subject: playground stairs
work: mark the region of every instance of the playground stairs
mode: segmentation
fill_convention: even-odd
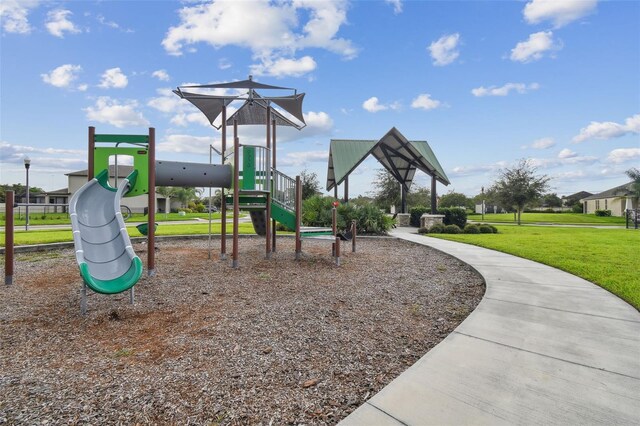
[[[266,233],[266,216],[268,195],[271,194],[270,217],[292,231],[296,230],[296,180],[269,165],[269,151],[260,146],[244,145],[242,149],[242,169],[240,173],[241,178],[237,189],[233,188],[227,193],[225,200],[228,208],[233,208],[233,191],[238,190],[238,210],[249,212],[255,232],[263,237]],[[331,228],[302,227],[301,232],[304,238],[327,236],[334,238]]]

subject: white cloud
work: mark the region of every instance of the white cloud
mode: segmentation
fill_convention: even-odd
[[[250,66],[250,72],[256,76],[266,76],[281,77],[288,76],[299,77],[308,73],[316,69],[317,64],[311,56],[305,56],[299,59],[278,58],[274,60],[270,58],[265,58],[261,64],[255,64]]]
[[[525,20],[531,24],[537,24],[544,21],[551,21],[557,29],[558,28],[583,17],[589,14],[595,10],[598,0],[533,0],[526,4],[523,13]]]
[[[541,138],[533,141],[533,142],[530,147],[530,148],[537,149],[547,149],[556,145],[554,139],[549,137],[544,137],[546,138]],[[523,146],[523,148],[529,148],[529,146]]]
[[[31,10],[39,5],[39,0],[3,0],[0,4],[0,20],[2,23],[2,29],[8,33],[27,34],[31,32],[32,28],[28,20],[28,15]]]
[[[261,70],[264,75],[276,75],[290,69],[297,73],[310,68],[310,62],[307,58],[296,66],[288,65],[280,60],[292,58],[298,50],[309,48],[322,48],[341,55],[348,60],[357,56],[357,50],[350,41],[336,36],[340,27],[347,22],[347,11],[348,3],[344,0],[324,2],[301,0],[293,2],[215,2],[185,7],[180,10],[180,24],[169,28],[162,44],[167,52],[172,55],[181,55],[185,47],[198,43],[206,43],[217,49],[230,45],[251,49],[254,58],[261,62],[254,66]],[[283,67],[278,71],[266,70],[269,65]],[[307,17],[307,22],[300,22],[300,16]]]
[[[316,162],[320,162],[325,163],[328,159],[328,150],[323,150],[321,151],[310,151],[292,152],[286,153],[284,157],[278,159],[278,166],[304,166],[310,163]]]
[[[123,28],[117,23],[113,21],[109,21],[102,15],[100,14],[96,16],[97,21],[102,25],[106,26],[110,28],[116,29],[126,33],[132,33],[135,32],[131,29],[126,28],[128,29]]]
[[[76,34],[82,31],[72,22],[68,18],[72,13],[71,11],[62,9],[58,9],[47,12],[47,20],[45,25],[50,34],[60,38],[64,38],[64,33]]]
[[[209,145],[212,144],[216,149],[221,150],[221,141],[208,136],[204,137],[179,134],[173,134],[165,137],[158,145],[157,149],[161,152],[183,153],[198,154],[204,154],[209,152]]]
[[[192,123],[198,124],[206,127],[210,127],[211,125],[205,115],[202,112],[199,111],[195,112],[181,112],[174,115],[170,120],[171,123],[178,126],[185,127]]]
[[[635,160],[636,162],[640,160],[640,148],[621,148],[619,149],[615,149],[610,152],[607,157],[607,161],[618,164],[630,161]]]
[[[374,96],[368,99],[363,102],[362,106],[366,111],[374,113],[380,111],[389,109],[390,108],[386,105],[380,104],[378,98]]]
[[[562,47],[553,40],[553,31],[541,31],[530,35],[527,41],[519,42],[511,51],[510,60],[526,63],[538,60],[543,57],[545,52],[552,50],[558,50]]]
[[[310,111],[307,113],[302,113],[308,126],[301,130],[305,137],[313,135],[327,134],[332,130],[334,122],[331,117],[327,113],[323,112],[316,112]]]
[[[102,79],[98,87],[105,88],[125,88],[128,84],[128,79],[126,75],[122,73],[121,69],[119,67],[108,69],[101,75]]]
[[[579,155],[575,152],[567,148],[563,148],[558,154],[558,158],[563,159],[578,157],[576,156]]]
[[[61,88],[73,88],[72,84],[78,78],[78,74],[82,71],[81,65],[65,64],[54,69],[47,74],[41,74],[41,77],[44,82],[53,86]],[[82,84],[76,87],[77,90],[83,91],[87,89],[87,84]]]
[[[441,101],[432,99],[430,94],[419,94],[412,102],[411,105],[412,108],[419,109],[428,110],[435,109],[441,106]]]
[[[459,33],[453,33],[455,34],[446,35],[429,45],[428,49],[433,60],[434,65],[438,66],[442,66],[450,64],[459,56],[459,52],[457,49],[460,39]]]
[[[525,94],[530,91],[539,89],[540,85],[537,83],[523,84],[525,83],[507,83],[500,87],[495,86],[491,86],[486,88],[482,86],[471,90],[472,94],[477,97],[490,96],[507,96],[510,92],[514,91],[521,94]]]
[[[137,101],[126,101],[122,103],[107,96],[97,98],[95,105],[85,108],[87,120],[110,124],[116,127],[120,128],[128,126],[148,126],[149,123],[141,112],[137,111],[138,105]]]
[[[398,14],[402,13],[403,9],[403,7],[402,0],[385,0],[385,2],[393,6],[394,14]]]
[[[167,70],[161,69],[159,70],[157,70],[152,73],[152,77],[154,77],[161,81],[169,81],[170,79],[170,77],[166,71]]]
[[[231,68],[233,64],[227,59],[229,58],[220,58],[218,62],[218,68],[222,70],[225,70]]]
[[[588,126],[581,129],[579,134],[572,139],[573,143],[580,143],[590,139],[598,139],[605,140],[613,138],[621,137],[627,134],[640,134],[640,114],[635,115],[627,118],[623,124],[612,122],[598,122],[592,121]]]
[[[486,165],[457,166],[451,169],[448,174],[455,176],[468,176],[472,175],[483,174],[497,171],[509,165],[505,161],[500,161],[495,163]]]

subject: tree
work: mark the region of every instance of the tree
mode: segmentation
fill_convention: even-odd
[[[411,188],[407,195],[407,204],[409,208],[414,207],[423,206],[429,208],[431,207],[430,190],[425,187],[418,186]]]
[[[625,172],[629,178],[633,180],[631,187],[634,196],[640,198],[640,169],[636,168],[631,168]]]
[[[373,193],[374,203],[377,207],[389,212],[390,206],[399,206],[401,202],[401,195],[400,184],[393,176],[390,172],[383,168],[377,170],[376,178],[374,181],[375,190]]]
[[[548,183],[550,178],[545,175],[539,176],[536,175],[537,168],[533,166],[529,160],[521,159],[517,165],[511,168],[505,168],[500,171],[498,180],[493,183],[491,190],[495,192],[496,196],[500,203],[506,206],[512,206],[516,209],[517,215],[517,224],[521,225],[521,214],[527,204],[541,197],[548,189]]]
[[[21,202],[20,200],[26,197],[26,186],[22,184],[18,183],[19,184],[0,184],[0,202],[3,203],[5,202],[5,191],[14,191],[14,196],[15,202]],[[41,194],[45,192],[42,188],[38,187],[30,186],[29,189],[29,194]]]
[[[438,205],[443,208],[450,207],[461,207],[470,209],[474,208],[473,200],[469,198],[464,194],[452,191],[441,196],[440,201]]]
[[[159,194],[165,197],[169,197],[177,199],[181,204],[182,207],[186,207],[190,201],[198,199],[203,190],[197,188],[191,187],[158,187],[156,191]]]
[[[562,207],[562,199],[555,193],[551,193],[543,195],[541,202],[542,207]]]
[[[310,172],[305,169],[301,173],[300,175],[302,187],[302,199],[304,200],[320,193],[320,184],[317,178],[317,174],[314,172]]]

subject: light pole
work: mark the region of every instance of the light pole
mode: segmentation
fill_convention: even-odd
[[[485,209],[484,189],[484,187],[481,188],[482,198],[482,221],[484,221]]]
[[[24,160],[24,164],[26,171],[26,214],[25,231],[29,231],[29,170],[31,161],[29,157],[25,156]]]

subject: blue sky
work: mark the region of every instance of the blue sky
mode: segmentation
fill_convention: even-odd
[[[379,139],[394,125],[409,139],[428,141],[453,184],[437,189],[441,193],[453,190],[472,196],[492,183],[500,169],[528,157],[549,177],[554,191],[563,196],[582,190],[601,191],[628,181],[623,171],[640,165],[640,2],[583,0],[483,1],[277,1],[232,2],[168,1],[71,1],[3,0],[0,4],[0,148],[1,183],[24,183],[24,155],[31,157],[30,183],[50,191],[67,186],[64,173],[86,168],[87,126],[95,125],[98,133],[145,133],[150,125],[157,129],[158,159],[209,162],[208,144],[219,144],[220,135],[195,108],[169,91],[186,83],[209,83],[246,79],[249,74],[262,83],[293,87],[306,94],[304,110],[308,126],[301,131],[279,129],[278,164],[285,173],[294,175],[305,169],[315,172],[324,187],[330,138]],[[369,193],[378,163],[368,160],[351,176],[351,195]],[[240,128],[240,140],[259,144],[264,128]],[[429,178],[417,175],[415,183],[426,186]]]

